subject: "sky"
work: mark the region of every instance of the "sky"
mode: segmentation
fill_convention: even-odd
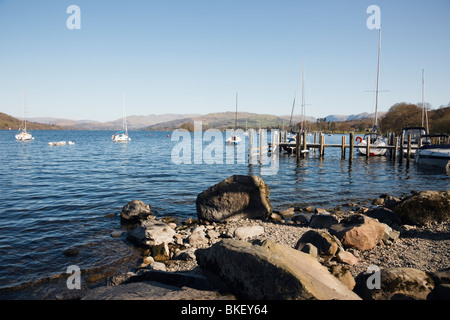
[[[374,16],[366,10],[371,5],[379,6],[382,32],[380,67],[379,111],[388,111],[391,106],[400,102],[420,103],[422,99],[422,70],[425,70],[425,100],[434,108],[450,103],[450,0],[383,1],[379,0],[314,1],[292,0],[86,0],[0,0],[0,111],[20,118],[24,113],[24,89],[26,93],[26,114],[28,118],[49,117],[82,120],[112,121],[122,117],[122,95],[125,94],[126,115],[144,115],[170,113],[186,114],[234,111],[238,92],[238,111],[264,114],[289,115],[296,97],[295,115],[301,113],[302,89],[304,84],[306,116],[323,117],[332,114],[348,115],[374,111],[377,74],[378,30],[367,28],[367,20]],[[67,28],[76,22],[74,12],[66,9],[75,4],[80,10],[79,29]],[[302,85],[302,68],[305,80]]]

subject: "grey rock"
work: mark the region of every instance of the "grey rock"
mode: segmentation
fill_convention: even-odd
[[[129,224],[138,223],[143,220],[144,220],[151,216],[151,208],[149,204],[145,204],[142,200],[132,200],[123,207],[121,213],[121,222],[125,224]]]
[[[339,223],[338,219],[332,215],[328,213],[322,213],[318,214],[312,215],[309,226],[312,228],[321,229],[328,229],[331,225]]]
[[[236,295],[240,299],[263,300],[274,300],[311,299],[328,300],[332,299],[343,300],[357,300],[361,299],[351,291],[313,257],[307,254],[294,249],[286,245],[282,245],[268,240],[253,243],[231,239],[225,239],[207,249],[200,249],[196,251],[197,261],[200,267],[213,283]]]
[[[270,193],[267,185],[260,177],[235,175],[230,177],[206,190],[199,194],[196,200],[197,218],[212,222],[221,222],[229,220],[237,220],[242,218],[261,219],[266,220],[272,211],[272,207],[269,198]]]
[[[138,245],[146,247],[150,247],[156,245],[164,243],[169,243],[173,242],[173,238],[176,232],[168,225],[166,223],[156,220],[147,220],[142,222],[139,226],[129,231],[127,235],[128,239]]]

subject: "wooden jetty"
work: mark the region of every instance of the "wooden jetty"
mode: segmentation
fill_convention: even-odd
[[[366,145],[362,146],[355,144],[355,132],[349,132],[347,143],[347,136],[343,136],[340,144],[327,144],[325,141],[325,134],[320,132],[314,132],[314,143],[308,143],[306,137],[306,132],[297,133],[295,147],[290,143],[287,142],[287,133],[286,131],[272,131],[272,141],[265,146],[263,145],[262,134],[260,134],[259,145],[264,148],[254,147],[259,144],[252,139],[252,133],[249,134],[249,156],[262,156],[263,154],[273,152],[273,145],[282,150],[286,147],[291,147],[296,155],[297,159],[305,158],[308,153],[315,153],[318,151],[320,158],[323,158],[327,148],[339,148],[341,151],[341,158],[345,159],[348,148],[349,162],[353,160],[355,149],[365,149],[365,157],[368,158],[372,156],[371,149],[378,148],[387,149],[386,155],[395,160],[399,159],[401,161],[404,157],[409,161],[412,157],[412,151],[421,147],[421,140],[417,147],[411,144],[412,139],[410,134],[406,137],[403,135],[397,136],[393,133],[388,133],[388,145],[384,146],[377,146],[370,143],[370,137],[366,138]],[[273,132],[278,132],[274,136]]]

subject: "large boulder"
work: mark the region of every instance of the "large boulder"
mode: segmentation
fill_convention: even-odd
[[[241,299],[260,300],[298,300],[308,299],[329,300],[333,299],[340,300],[357,300],[361,299],[334,276],[312,256],[294,249],[286,245],[282,245],[268,240],[256,243],[231,239],[225,239],[206,249],[200,249],[196,251],[197,262],[205,274],[210,278],[213,283],[219,284]]]
[[[351,248],[355,248],[359,250],[370,250],[383,240],[386,230],[385,225],[379,222],[375,219],[373,219],[362,214],[356,214],[343,219],[339,224],[332,225],[329,229],[330,233],[337,236],[337,237],[345,247]]]
[[[434,221],[441,222],[450,220],[450,191],[421,191],[407,197],[392,207],[392,210],[398,214],[403,224],[407,224],[422,225]]]
[[[360,273],[356,278],[356,283],[355,292],[365,299],[372,300],[425,300],[434,287],[434,283],[431,277],[423,271],[412,268],[387,268],[379,271],[379,287],[368,285],[368,281],[371,284],[376,284],[376,280],[369,278],[374,276],[375,274]]]
[[[139,226],[131,230],[127,234],[127,238],[131,241],[140,246],[145,247],[151,247],[165,243],[169,243],[173,242],[174,237],[176,233],[169,225],[161,221],[155,220],[147,220],[142,222]]]
[[[148,218],[151,214],[151,208],[149,204],[145,204],[142,200],[132,200],[123,206],[121,213],[121,222],[125,224],[139,223],[140,221]]]
[[[258,219],[266,219],[272,211],[272,207],[269,200],[269,188],[265,182],[259,177],[255,176],[248,176],[234,175],[200,193],[197,198],[196,203],[198,218],[213,222],[222,222],[228,220],[235,220],[243,218]]]

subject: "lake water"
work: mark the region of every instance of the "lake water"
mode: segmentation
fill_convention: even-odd
[[[0,217],[0,288],[12,287],[65,273],[69,265],[78,265],[82,270],[99,268],[111,264],[129,255],[131,246],[123,238],[111,238],[111,231],[120,230],[120,210],[128,202],[136,199],[150,204],[157,216],[196,217],[195,199],[200,192],[234,174],[262,176],[270,188],[270,198],[274,209],[282,209],[294,204],[304,206],[310,205],[331,208],[344,203],[363,201],[377,197],[385,192],[397,197],[412,190],[447,190],[450,185],[450,176],[445,173],[431,173],[422,171],[411,161],[410,165],[396,164],[387,157],[375,157],[368,159],[355,155],[353,163],[349,164],[348,157],[342,162],[339,148],[327,148],[323,160],[314,154],[297,162],[295,156],[280,155],[278,162],[270,166],[249,165],[245,157],[245,163],[206,164],[205,162],[194,164],[174,164],[171,158],[172,150],[180,143],[170,139],[171,132],[130,132],[131,141],[127,143],[113,143],[110,138],[113,132],[107,131],[32,131],[35,140],[28,142],[17,142],[14,137],[15,131],[0,131],[0,192],[1,196]],[[49,146],[48,141],[74,141],[75,145]],[[79,254],[74,257],[68,257],[62,252],[69,248],[78,248]],[[341,135],[326,136],[326,143],[340,143]],[[223,147],[224,153],[235,147]]]

